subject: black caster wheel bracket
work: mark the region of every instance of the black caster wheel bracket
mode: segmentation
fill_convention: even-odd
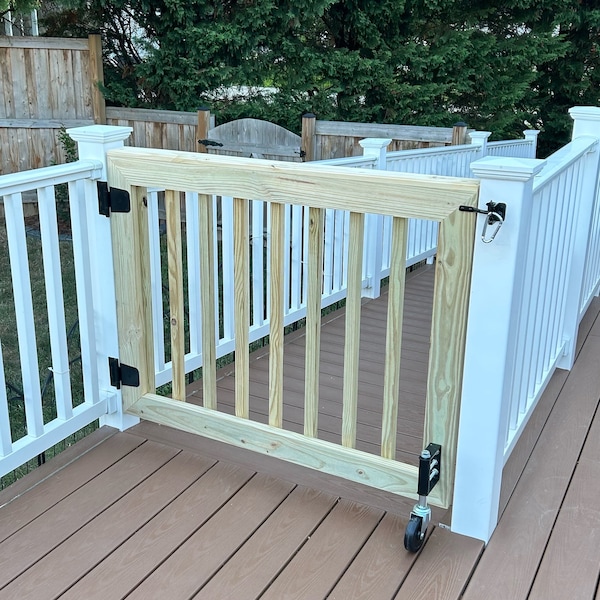
[[[439,480],[441,468],[441,445],[430,443],[420,456],[419,463],[418,488],[417,492],[419,496],[418,502],[413,508],[411,512],[410,519],[405,532],[404,541],[405,549],[410,552],[418,552],[422,546],[425,539],[428,526],[431,519],[431,509],[428,505],[427,501],[427,497]]]

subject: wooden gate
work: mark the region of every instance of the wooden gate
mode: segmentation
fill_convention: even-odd
[[[440,482],[429,497],[433,504],[447,507],[451,501],[474,234],[475,214],[458,211],[460,205],[477,206],[478,182],[473,180],[420,176],[368,170],[317,166],[183,152],[127,148],[108,152],[109,186],[130,193],[131,212],[112,216],[121,363],[137,368],[140,385],[123,387],[124,410],[139,417],[276,457],[412,498],[417,487],[417,467],[395,460],[407,224],[410,218],[431,219],[440,223],[426,408],[424,440],[441,444],[445,466]],[[383,407],[381,457],[355,449],[364,219],[366,212],[393,216],[392,263],[390,272]],[[323,269],[323,215],[326,208],[350,210],[350,231],[341,444],[318,440],[320,334]],[[304,434],[282,430],[283,382],[283,208],[288,203],[309,207],[308,257]],[[269,423],[264,425],[249,419],[249,235],[248,218],[250,198],[269,201],[272,243],[270,257]],[[235,416],[220,413],[216,406],[215,299],[212,194],[234,198]],[[173,375],[171,398],[156,394],[155,380],[146,187],[166,189],[171,348]],[[203,407],[185,403],[184,293],[179,208],[180,192],[198,192],[203,372]]]
[[[198,140],[200,152],[212,154],[295,162],[302,162],[301,137],[276,124],[262,120],[250,118],[241,118],[207,130],[206,138]],[[200,112],[199,122],[208,118],[208,113],[204,114]],[[203,127],[206,131],[207,124]]]

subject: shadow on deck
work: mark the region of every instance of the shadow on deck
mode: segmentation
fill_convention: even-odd
[[[581,326],[578,358],[572,372],[557,371],[505,468],[502,495],[502,519],[488,546],[433,525],[420,555],[407,554],[403,547],[403,534],[411,503],[391,495],[174,430],[144,422],[125,433],[103,428],[0,494],[0,598],[89,598],[338,599],[465,599],[597,598],[600,567],[600,512],[597,506],[600,476],[600,418],[597,411],[600,394],[600,319],[600,301],[596,298]],[[294,427],[292,386],[289,382],[286,420]],[[333,417],[323,422],[324,435],[340,435]],[[228,381],[225,375],[218,400],[226,407]],[[365,432],[360,443],[377,445]],[[400,452],[414,453],[413,446],[401,445]],[[256,377],[255,394],[266,384]],[[257,420],[265,416],[258,406],[253,407]],[[447,514],[435,515],[434,523],[447,520]]]

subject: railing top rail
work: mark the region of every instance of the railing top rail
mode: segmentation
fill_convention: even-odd
[[[534,193],[538,191],[550,182],[562,172],[572,165],[576,161],[588,152],[597,149],[599,142],[597,138],[589,136],[583,136],[573,140],[568,144],[557,151],[548,157],[541,172],[534,178],[533,189]]]
[[[402,158],[407,158],[416,157],[433,154],[433,155],[446,154],[457,154],[464,153],[466,154],[478,151],[480,147],[474,144],[468,144],[470,145],[450,146],[428,148],[424,148],[408,150],[401,150],[387,153],[387,161]]]
[[[308,163],[302,163],[305,164],[309,164],[313,166],[333,166],[354,167],[358,167],[372,165],[377,165],[377,158],[369,156],[367,157],[360,156],[354,157],[349,157],[333,159],[328,159],[316,161],[312,161]]]
[[[0,176],[0,197],[11,194],[33,190],[41,187],[60,184],[65,182],[88,178],[97,179],[102,175],[102,163],[98,161],[88,160],[80,160],[75,162],[19,172]]]
[[[160,150],[131,148],[111,150],[107,153],[110,178],[114,185],[149,187],[164,187],[177,191],[195,191],[201,194],[219,195],[302,205],[319,208],[336,208],[361,213],[373,213],[408,218],[443,220],[463,204],[474,205],[477,200],[479,182],[469,179],[426,176],[365,169],[349,169],[344,167],[318,166],[311,167],[309,163],[298,164],[264,160]]]
[[[530,145],[536,142],[531,139],[517,139],[513,140],[502,140],[490,142],[487,143],[488,147],[509,146],[526,145]]]

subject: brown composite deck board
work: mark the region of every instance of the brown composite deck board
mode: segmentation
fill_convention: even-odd
[[[99,563],[178,496],[215,463],[191,453],[181,452],[131,491],[62,543],[56,549],[39,560],[25,573],[6,587],[0,593],[2,598],[27,599],[35,600],[45,596],[57,597],[69,588],[86,572]]]
[[[310,537],[337,504],[337,497],[303,487],[297,487],[276,510],[210,581],[194,598],[210,600],[221,598],[245,600],[249,598],[258,598]]]
[[[530,600],[538,600],[553,597],[567,597],[590,600],[594,597],[600,576],[600,507],[597,502],[600,497],[600,410],[597,410],[560,511],[555,523],[530,595]]]
[[[576,598],[580,600],[593,600],[597,588],[600,569],[600,509],[596,503],[593,507],[589,501],[590,497],[597,499],[600,495],[600,461],[596,459],[582,458],[578,464],[572,481],[553,529],[528,600],[546,600],[550,598]]]
[[[257,474],[217,513],[172,554],[145,580],[127,597],[131,599],[166,598],[173,600],[192,597],[220,568],[278,507],[293,490],[294,485],[272,477]]]
[[[576,362],[548,419],[544,432],[536,445],[521,477],[519,484],[512,495],[502,518],[491,539],[464,596],[465,600],[492,599],[496,598],[516,600],[526,598],[533,582],[578,460],[592,420],[598,406],[600,386],[600,371],[597,366],[600,353],[600,336],[589,335]]]
[[[499,514],[502,515],[519,480],[535,446],[542,434],[549,416],[563,388],[568,375],[568,371],[562,370],[556,370],[540,399],[526,427],[506,463],[503,470]]]
[[[231,499],[250,479],[255,473],[245,468],[225,463],[219,462],[204,474],[169,505],[105,559],[60,598],[66,600],[102,600],[123,597],[138,586],[155,568],[163,562],[197,531]]]
[[[26,477],[22,477],[3,490],[0,490],[0,508],[17,498],[22,494],[31,490],[53,476],[60,470],[83,457],[86,453],[100,445],[108,438],[116,434],[118,430],[108,427],[102,427],[92,432],[77,442],[77,444],[72,444],[46,462],[29,472]]]
[[[39,473],[35,471],[18,482],[19,486],[12,486],[3,491],[3,497],[8,504],[0,508],[0,543],[12,535],[88,482],[100,472],[108,468],[139,446],[144,441],[125,433],[110,444],[100,444],[94,452],[85,453],[70,465],[68,471],[55,473],[51,477],[47,475],[45,479],[38,481]],[[51,469],[60,469],[55,465],[54,459],[42,467],[46,474]],[[22,502],[13,501],[9,502],[10,497],[16,498],[27,491],[26,501]],[[59,465],[62,466],[64,458],[59,458]],[[101,437],[97,434],[94,439]]]
[[[338,503],[325,520],[291,561],[285,570],[275,580],[260,600],[279,600],[283,598],[325,598],[338,581],[340,575],[359,552],[383,517],[383,513],[376,509],[344,500]]]
[[[81,487],[22,528],[3,543],[0,555],[0,590],[14,579],[33,565],[62,542],[123,496],[175,456],[180,451],[150,442],[145,442],[118,462],[95,477],[88,485]]]
[[[376,529],[328,596],[328,600],[362,600],[366,598],[392,598],[400,587],[416,560],[418,555],[406,552],[403,545],[403,539],[406,526],[406,518],[400,517],[387,513],[378,525]],[[434,529],[429,527],[428,534]]]
[[[459,598],[480,558],[484,545],[481,541],[465,537],[458,537],[437,526],[428,539],[419,557],[396,596],[394,600],[453,600]],[[508,594],[503,596],[504,600],[514,598]],[[479,600],[482,600],[488,596],[479,596]]]

